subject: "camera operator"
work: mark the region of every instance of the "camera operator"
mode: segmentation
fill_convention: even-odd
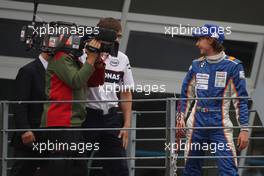
[[[48,64],[47,60],[49,56],[48,53],[42,52],[39,56],[39,58],[20,68],[18,73],[16,77],[16,100],[21,101],[36,101],[45,100],[45,71]],[[15,127],[18,129],[35,129],[40,127],[41,117],[43,110],[43,104],[16,104],[15,107]],[[39,153],[32,150],[32,143],[39,140],[39,135],[37,132],[33,132],[29,130],[24,132],[15,132],[12,139],[11,143],[14,148],[14,153],[15,157],[40,157]],[[36,173],[37,167],[40,167],[41,163],[35,160],[16,160],[12,168],[11,172],[11,176],[18,176],[23,175],[32,176]]]
[[[124,53],[118,51],[117,58],[107,53],[100,53],[100,57],[99,59],[105,63],[105,74],[102,70],[103,64],[99,65],[96,69],[97,75],[92,77],[88,82],[87,95],[87,100],[100,100],[113,101],[118,100],[116,86],[121,87],[120,95],[120,100],[132,100],[132,94],[130,90],[134,85],[134,82],[131,69],[128,58]],[[98,103],[91,103],[86,104],[87,116],[83,126],[85,128],[130,128],[131,116],[132,102],[123,102],[118,105],[118,102]],[[93,142],[97,142],[100,144],[99,153],[100,157],[126,157],[125,150],[128,144],[128,130],[115,131],[111,131],[89,131],[84,133],[87,141]],[[102,163],[104,173],[108,176],[128,176],[129,174],[126,160],[104,160]],[[122,36],[122,30],[120,22],[113,18],[104,18],[99,21],[97,26],[101,28],[113,30],[115,31],[117,35],[116,42],[119,43],[119,41]],[[105,85],[101,86],[103,82],[99,82],[101,76],[105,77],[103,81]],[[121,108],[122,114],[118,114],[119,109]],[[111,87],[110,91],[105,87]],[[93,173],[92,175],[97,175],[97,173]]]
[[[77,57],[63,51],[57,51],[54,56],[47,61],[49,62],[46,75],[46,94],[49,100],[55,100],[59,101],[68,100],[85,100],[85,86],[89,78],[92,74],[94,70],[94,64],[98,56],[97,52],[101,46],[100,41],[93,39],[88,44],[89,48],[86,60],[84,64],[80,63]],[[86,116],[85,105],[82,103],[68,103],[48,103],[44,105],[44,111],[42,117],[42,127],[51,128],[69,128],[80,127]],[[50,160],[47,166],[48,174],[50,176],[82,176],[87,175],[87,168],[86,161],[82,160]],[[52,143],[55,145],[65,144],[69,145],[73,143],[78,144],[83,143],[82,134],[80,131],[69,131],[64,130],[60,131],[48,131],[45,135],[45,143]],[[82,157],[83,153],[77,150],[72,150],[65,147],[59,149],[55,149],[52,151],[48,151],[48,157]]]

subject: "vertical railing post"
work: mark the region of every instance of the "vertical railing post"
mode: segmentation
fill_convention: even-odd
[[[167,99],[166,104],[166,145],[173,145],[174,142],[175,144],[175,124],[176,106],[176,101],[172,99]],[[166,149],[165,154],[166,152],[166,157],[165,164],[166,168],[165,175],[168,176],[172,176],[176,174],[175,172],[174,174],[174,167],[172,167],[173,163],[172,157],[173,155],[171,148],[169,149],[171,150]]]
[[[0,147],[0,156],[1,158],[0,165],[1,163],[0,168],[0,173],[2,173],[2,156],[3,152],[2,148],[3,142],[3,135],[2,137],[3,133],[1,130],[0,135],[0,142],[1,140]],[[2,101],[0,101],[0,128],[2,131],[3,127],[3,110],[2,107],[3,109],[2,105]]]
[[[136,130],[129,130],[129,137],[128,148],[127,153],[128,157],[134,157],[132,158],[136,157]],[[134,176],[135,174],[135,160],[133,159],[129,160],[128,159],[129,176]],[[137,114],[134,110],[132,113],[131,122],[131,128],[136,128]]]
[[[2,169],[1,167],[2,171],[1,169],[2,176],[7,176],[7,161],[6,159],[8,155],[8,132],[6,131],[8,128],[8,120],[9,108],[9,104],[7,102],[3,102],[2,105],[2,116],[3,120],[2,118],[3,125],[2,123],[3,128],[2,137],[2,159],[1,163]]]

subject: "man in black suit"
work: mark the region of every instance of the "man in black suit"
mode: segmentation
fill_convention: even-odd
[[[49,56],[47,53],[42,52],[37,59],[22,67],[19,71],[16,78],[16,100],[21,101],[27,101],[46,100],[45,93],[45,72],[48,63],[47,60]],[[40,104],[17,104],[15,107],[15,124],[16,128],[21,129],[35,129],[40,127],[41,117],[43,110],[43,104],[39,103]],[[33,132],[29,130],[24,132],[16,132],[13,137],[12,144],[15,150],[14,153],[15,157],[38,157],[40,156],[38,152],[32,150],[32,143],[39,140],[39,136],[37,132]],[[16,160],[12,168],[11,172],[11,176],[33,176],[40,165],[40,162],[32,160]]]

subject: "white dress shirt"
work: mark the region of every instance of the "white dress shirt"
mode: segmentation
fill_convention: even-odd
[[[47,60],[44,59],[40,53],[39,58],[42,64],[45,69],[46,71],[47,69],[48,64]]]

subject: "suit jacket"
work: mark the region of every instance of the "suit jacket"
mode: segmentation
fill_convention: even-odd
[[[38,57],[37,59],[22,67],[19,71],[16,78],[16,100],[21,101],[46,100],[45,91],[45,69]],[[16,104],[14,113],[15,115],[15,124],[16,128],[20,129],[35,128],[39,128],[40,126],[41,118],[43,110],[43,104]],[[20,143],[22,133],[16,133],[13,143]]]

